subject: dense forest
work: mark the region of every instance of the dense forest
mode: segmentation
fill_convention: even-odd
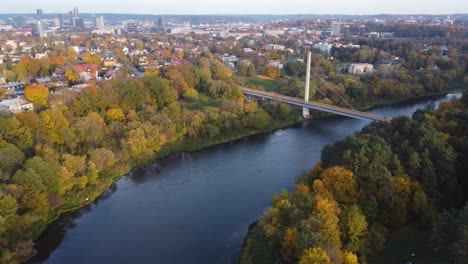
[[[312,170],[299,177],[292,192],[285,191],[273,197],[271,206],[255,225],[251,227],[240,258],[240,263],[298,263],[302,264],[323,263],[380,263],[379,254],[386,245],[386,240],[403,227],[422,229],[431,238],[424,242],[430,249],[432,254],[441,258],[443,263],[466,263],[468,256],[468,207],[465,203],[468,195],[468,182],[466,175],[468,160],[468,92],[461,99],[448,103],[442,103],[437,110],[417,110],[412,118],[402,117],[395,118],[391,123],[372,123],[359,132],[323,149],[321,159]]]
[[[257,132],[269,130],[274,126],[283,126],[297,118],[286,105],[244,99],[231,77],[231,72],[219,62],[211,59],[201,58],[197,63],[165,68],[163,73],[149,73],[143,78],[121,79],[91,83],[79,94],[65,90],[52,93],[37,84],[26,88],[24,95],[35,103],[36,111],[0,116],[0,263],[16,263],[24,261],[34,254],[32,239],[41,232],[47,223],[56,218],[61,212],[78,208],[93,200],[117,179],[131,170],[144,165],[156,158],[179,151],[195,150],[204,146],[229,140]]]

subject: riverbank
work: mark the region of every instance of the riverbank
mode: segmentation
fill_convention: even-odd
[[[430,234],[430,227],[425,229],[421,225],[409,224],[392,231],[389,235],[383,250],[378,257],[374,257],[368,259],[368,263],[394,263],[402,260],[407,255],[411,254],[411,259],[418,260],[424,263],[435,260],[439,263],[446,263],[443,255],[434,253],[429,245],[423,242],[428,241]],[[279,263],[278,258],[278,253],[271,250],[271,243],[264,234],[267,230],[264,217],[258,219],[249,226],[248,231],[242,242],[239,253],[239,264],[268,263]],[[430,99],[450,94],[464,92],[459,90],[447,91],[441,94],[432,94],[410,99],[404,100],[398,103],[409,103],[424,99]],[[416,254],[410,253],[417,249],[417,254]]]
[[[259,130],[245,130],[234,132],[212,139],[208,138],[194,139],[185,139],[166,146],[159,151],[152,157],[134,166],[129,170],[117,175],[111,177],[103,184],[99,185],[99,187],[92,190],[88,188],[87,199],[78,204],[74,198],[65,202],[62,208],[49,214],[48,220],[35,225],[30,231],[29,234],[33,239],[37,239],[47,227],[47,226],[60,218],[62,214],[78,210],[91,204],[102,195],[114,184],[125,176],[142,169],[157,161],[179,153],[189,152],[193,152],[218,145],[234,142],[250,136],[268,133],[281,129],[297,125],[301,122],[300,119],[294,119],[297,121],[277,121],[267,128]]]
[[[54,221],[59,218],[62,213],[77,210],[91,203],[96,199],[113,184],[124,176],[133,171],[135,171],[143,168],[157,160],[182,152],[191,152],[217,145],[238,140],[257,134],[266,133],[290,126],[296,125],[299,121],[290,121],[286,122],[276,122],[271,126],[265,129],[256,131],[252,130],[244,130],[230,133],[214,139],[205,138],[205,139],[192,140],[192,139],[180,141],[165,147],[154,156],[147,160],[143,161],[126,172],[116,175],[112,177],[98,188],[92,189],[88,192],[89,201],[85,201],[81,200],[81,203],[66,203],[63,208],[51,217],[48,222],[41,227],[41,229],[37,229],[35,236],[36,238],[40,234],[49,223]]]

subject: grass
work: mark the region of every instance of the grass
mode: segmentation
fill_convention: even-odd
[[[429,241],[430,232],[415,226],[406,226],[397,230],[390,232],[386,241],[384,250],[379,253],[377,257],[369,258],[368,264],[383,264],[404,263],[404,261],[410,261],[413,263],[426,263],[443,264],[448,263],[443,256],[436,254],[431,248]],[[414,252],[414,256],[410,255]]]
[[[212,99],[208,96],[200,93],[199,96],[198,100],[194,101],[182,101],[180,102],[181,106],[182,107],[189,110],[200,110],[207,107],[212,107],[217,105],[217,102]]]
[[[268,92],[274,91],[278,84],[277,80],[272,79],[263,77],[263,76],[255,76],[253,77],[249,77],[245,79],[245,82],[246,86],[254,86],[252,87],[262,86],[265,90],[266,91],[270,91]]]

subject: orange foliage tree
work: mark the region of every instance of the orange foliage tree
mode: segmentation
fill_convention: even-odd
[[[27,86],[24,91],[24,92],[26,99],[31,101],[41,106],[46,106],[49,93],[49,89],[46,87],[42,85],[38,84],[33,84],[28,86]]]

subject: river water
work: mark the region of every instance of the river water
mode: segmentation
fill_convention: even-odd
[[[144,169],[126,176],[116,183],[91,205],[78,211],[66,214],[50,225],[37,241],[38,254],[31,263],[63,264],[90,263],[236,263],[239,249],[249,225],[257,219],[269,205],[271,197],[284,189],[291,190],[296,176],[312,168],[319,159],[322,148],[327,144],[331,144],[359,130],[370,122],[340,117],[305,121],[301,125],[266,134],[253,136],[234,142],[212,147],[192,153],[181,153],[156,162]],[[460,93],[447,96],[423,99],[373,110],[371,112],[387,116],[411,115],[415,110],[460,96]]]

